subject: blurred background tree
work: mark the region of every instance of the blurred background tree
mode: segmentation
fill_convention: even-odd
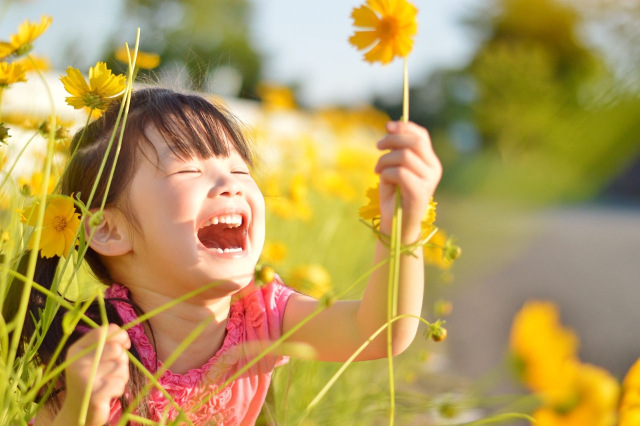
[[[161,66],[153,72],[162,77],[173,79],[172,83],[184,84],[189,89],[207,91],[224,95],[255,98],[256,86],[260,80],[262,68],[262,56],[251,43],[252,28],[250,24],[251,2],[247,0],[126,0],[127,19],[122,22],[124,28],[129,22],[133,28],[142,27],[146,30],[141,49],[161,54]]]
[[[439,70],[414,86],[411,95],[411,118],[429,128],[448,172],[442,186],[464,194],[474,194],[480,197],[538,204],[553,201],[581,200],[595,195],[640,154],[640,141],[638,137],[640,105],[636,73],[629,72],[638,61],[638,46],[629,42],[637,31],[638,6],[627,2],[606,2],[607,14],[602,14],[603,2],[582,3],[553,0],[496,0],[471,14],[467,21],[468,27],[482,40],[469,63],[460,69]],[[589,34],[607,35],[605,44],[597,46],[590,43]],[[398,115],[399,105],[378,104],[394,116]],[[635,12],[635,19],[629,18],[631,10]],[[606,55],[612,49],[619,55]]]

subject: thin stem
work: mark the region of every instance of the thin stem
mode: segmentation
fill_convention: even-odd
[[[403,113],[401,119],[404,122],[408,122],[409,118],[409,85],[408,64],[408,60],[406,56],[403,59]]]
[[[401,248],[401,238],[402,217],[401,196],[399,188],[396,188],[395,195],[395,209],[392,224],[392,228],[390,244],[390,261],[389,270],[388,293],[387,323],[397,315],[397,302]],[[387,327],[387,355],[388,365],[390,402],[389,421],[390,426],[394,425],[395,411],[395,385],[393,359],[393,349],[392,345],[393,333],[392,327]]]

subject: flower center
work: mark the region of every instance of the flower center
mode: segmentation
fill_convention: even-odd
[[[59,232],[61,232],[66,228],[67,224],[67,222],[65,218],[61,216],[55,216],[52,221],[52,225],[53,229]]]
[[[386,16],[381,19],[377,29],[380,34],[380,38],[383,39],[395,37],[398,32],[400,27],[399,22],[397,18],[393,16]]]

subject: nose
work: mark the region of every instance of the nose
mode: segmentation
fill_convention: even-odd
[[[231,174],[227,174],[222,176],[217,177],[209,191],[208,195],[210,198],[219,197],[230,197],[242,195],[243,191],[240,182]]]

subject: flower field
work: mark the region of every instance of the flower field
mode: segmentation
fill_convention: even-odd
[[[446,291],[455,280],[456,262],[466,248],[464,240],[458,245],[454,229],[440,229],[440,223],[449,223],[439,210],[447,212],[447,196],[433,201],[423,221],[422,248],[427,265],[426,295],[420,332],[411,348],[390,363],[387,359],[357,363],[319,363],[302,347],[291,349],[300,355],[277,369],[259,424],[326,425],[342,424],[459,425],[503,424],[576,425],[640,425],[640,366],[636,363],[621,380],[601,367],[581,361],[578,351],[579,336],[563,324],[557,304],[535,300],[524,305],[511,324],[507,362],[502,368],[519,389],[502,395],[488,384],[447,371],[447,319],[454,309]],[[119,50],[119,59],[128,65],[127,74],[117,74],[102,61],[85,71],[69,66],[64,74],[47,68],[47,60],[30,55],[32,45],[45,35],[51,20],[44,16],[40,22],[24,22],[10,39],[0,43],[0,236],[0,304],[4,310],[0,327],[0,424],[27,424],[42,407],[41,399],[64,368],[34,363],[36,350],[54,312],[64,309],[67,335],[81,322],[89,300],[101,300],[103,287],[88,271],[83,258],[89,235],[85,235],[80,222],[100,220],[76,198],[60,195],[58,183],[68,161],[70,137],[100,115],[101,109],[143,86],[135,77],[141,69],[156,67],[160,59],[132,48]],[[385,238],[377,233],[377,178],[373,170],[379,154],[375,147],[391,117],[373,107],[310,109],[298,108],[287,88],[262,83],[259,102],[200,94],[235,113],[256,150],[257,164],[252,173],[266,199],[267,239],[256,273],[257,281],[271,282],[275,270],[290,287],[321,300],[326,307],[338,300],[360,297],[373,266],[370,262],[376,238]],[[51,293],[33,280],[36,257],[62,256]],[[21,342],[29,291],[39,292],[43,299],[43,314],[31,337]],[[364,55],[367,60],[391,61],[394,47],[404,56],[412,49],[405,39],[390,47],[382,42]],[[359,27],[381,25],[371,10],[364,7],[353,12]],[[368,34],[360,33],[353,42],[360,48],[372,44]],[[399,9],[410,22],[413,9]],[[25,265],[15,262],[30,249]],[[17,356],[20,344],[25,346],[24,356]],[[416,32],[409,22],[404,28]]]

